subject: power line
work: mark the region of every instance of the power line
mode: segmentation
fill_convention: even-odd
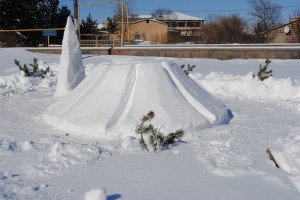
[[[246,9],[233,9],[215,10],[175,10],[178,12],[182,12],[189,13],[187,12],[194,13],[211,13],[228,12],[241,12],[252,11],[255,9],[246,8],[248,9],[244,8]],[[292,6],[279,6],[278,8],[286,9],[289,8],[300,8],[300,5],[294,5]],[[156,10],[151,9],[141,9],[137,8],[139,9],[132,9],[135,11],[143,11],[152,12]],[[116,7],[111,6],[108,6],[98,5],[96,6],[104,8],[108,8],[112,9]],[[89,9],[85,9],[85,11],[98,12],[103,12],[101,11],[93,10]],[[111,13],[110,11],[109,13]]]
[[[203,13],[209,13],[216,12],[214,13],[223,12],[239,12],[252,11],[255,9],[249,9],[251,8],[246,9],[246,8],[244,9],[232,9],[216,10],[175,10],[178,12],[186,12]],[[278,8],[286,9],[287,8],[295,8],[300,7],[300,5],[295,5],[291,6],[279,6]],[[156,10],[142,9],[134,9],[132,10],[139,11],[145,11],[152,12]]]
[[[216,13],[233,12],[247,12],[254,11],[254,9],[246,8],[242,9],[231,9],[213,10],[176,10],[177,12],[190,13]],[[92,12],[99,13],[114,14],[114,12],[98,10],[88,9],[82,9],[82,11]],[[290,5],[288,6],[279,6],[278,8],[286,9],[291,8],[300,8],[300,5]],[[136,8],[138,9],[131,9],[136,12],[141,11],[145,11],[150,13],[156,11],[152,9],[142,9]],[[96,6],[108,9],[112,9],[116,8],[114,6],[106,5],[96,5]]]
[[[114,14],[114,12],[110,12],[106,11],[108,12],[96,10],[85,9],[81,9],[81,11],[93,12],[102,13],[110,14]]]

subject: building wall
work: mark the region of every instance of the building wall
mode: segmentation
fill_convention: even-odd
[[[227,59],[268,59],[266,58],[275,59],[300,59],[300,49],[299,45],[278,45],[239,45],[236,44],[232,45],[211,45],[181,46],[176,45],[164,46],[138,46],[120,47],[116,47],[112,49],[110,47],[90,48],[81,48],[82,54],[109,55],[107,54],[116,55],[144,56],[168,57],[187,58],[209,58],[226,60]],[[43,53],[61,53],[61,48],[50,48],[27,48],[28,51]]]
[[[300,18],[299,18],[295,20],[289,25],[291,31],[289,35],[288,33],[287,43],[298,43],[300,42],[299,38],[300,40]]]
[[[292,20],[289,24],[287,24],[282,26],[275,29],[269,33],[268,34],[268,35],[271,39],[270,43],[299,43],[300,41],[300,18]],[[285,33],[284,30],[284,29],[287,25],[288,26],[290,30],[289,33]]]
[[[166,24],[164,24],[157,22],[149,20],[139,22],[130,24],[130,34],[131,40],[138,39],[154,42],[165,43],[167,42],[167,30],[168,28]]]

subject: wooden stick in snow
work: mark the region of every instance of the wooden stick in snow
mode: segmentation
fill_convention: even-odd
[[[268,147],[266,151],[267,152],[269,159],[274,162],[275,166],[278,168],[280,168],[277,162],[269,149]]]

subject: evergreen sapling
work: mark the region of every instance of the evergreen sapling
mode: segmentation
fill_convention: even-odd
[[[188,75],[191,71],[192,73],[193,69],[197,66],[194,65],[190,66],[189,63],[186,69],[184,69],[185,67],[185,65],[181,65],[181,70],[182,68],[186,75]]]
[[[271,62],[272,61],[268,59],[265,61],[265,65],[263,67],[260,63],[260,67],[259,70],[257,74],[258,80],[263,81],[271,76],[273,76],[272,73],[274,71],[270,70],[267,70],[268,66]]]
[[[178,130],[174,133],[170,133],[166,136],[164,136],[160,129],[154,128],[155,127],[151,124],[146,124],[148,123],[153,119],[155,115],[153,111],[151,111],[146,115],[145,115],[141,118],[141,122],[140,124],[136,126],[136,133],[140,136],[139,140],[146,150],[149,151],[149,149],[146,141],[144,137],[144,136],[148,134],[148,142],[153,149],[154,152],[157,152],[158,149],[162,147],[167,147],[171,144],[173,144],[176,140],[180,140],[183,136],[185,132],[181,129]]]
[[[157,148],[162,146],[163,140],[164,142],[164,137],[162,133],[160,132],[160,128],[159,130],[155,129],[150,133],[149,138],[149,142],[155,152],[157,152]]]
[[[179,140],[183,137],[184,133],[185,132],[181,129],[178,130],[174,133],[170,133],[165,137],[163,139],[163,143],[160,145],[163,147],[167,147],[169,145],[174,143],[176,141],[174,140]]]
[[[32,63],[29,64],[30,67],[29,67],[25,64],[22,66],[19,61],[15,59],[15,63],[19,68],[22,72],[23,71],[25,76],[28,77],[32,77],[30,76],[36,77],[40,77],[44,78],[44,75],[48,73],[50,69],[48,66],[46,70],[42,69],[39,69],[38,61],[37,58],[34,58]]]
[[[141,119],[141,124],[136,126],[136,132],[140,137],[139,142],[144,146],[147,151],[149,151],[149,150],[146,143],[145,142],[144,138],[144,134],[151,132],[149,131],[153,132],[154,126],[153,128],[152,124],[146,125],[145,124],[150,121],[154,118],[154,113],[155,112],[151,111],[146,115],[144,115]]]

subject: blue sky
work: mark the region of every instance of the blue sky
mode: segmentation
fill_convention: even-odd
[[[170,10],[181,12],[185,14],[201,18],[206,18],[210,14],[216,14],[227,15],[235,13],[240,13],[238,14],[246,19],[252,19],[248,14],[250,8],[248,4],[248,0],[208,0],[204,1],[198,0],[134,0],[135,4],[134,8],[136,13],[141,15],[144,14],[149,14],[156,9],[162,7],[172,9]],[[113,10],[112,5],[99,5],[95,6],[81,6],[80,10],[81,18],[85,19],[88,13],[91,13],[92,17],[100,23],[104,22],[106,18],[113,15]],[[273,3],[276,3],[282,6],[282,12],[283,22],[288,22],[289,18],[292,14],[295,9],[300,9],[300,0],[272,0]],[[67,5],[73,13],[73,0],[60,0],[62,5]],[[88,2],[108,2],[104,0],[102,1],[93,0],[78,0],[79,3]]]

